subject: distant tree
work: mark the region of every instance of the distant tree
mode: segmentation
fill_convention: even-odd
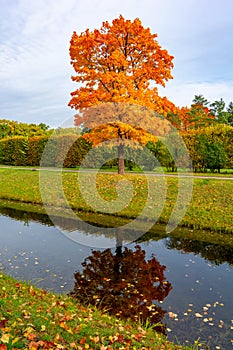
[[[42,136],[48,133],[49,129],[49,126],[43,123],[37,124],[32,123],[30,124],[19,122],[12,120],[11,120],[4,119],[0,120],[0,138],[19,136],[31,137],[36,136]]]
[[[8,120],[0,120],[0,139],[5,138],[9,136],[11,132],[11,129],[7,121]]]
[[[199,105],[205,107],[207,107],[209,103],[207,99],[205,99],[205,97],[201,94],[199,95],[195,95],[191,106],[195,106]]]
[[[206,107],[204,105],[194,104],[193,104],[190,109],[189,113],[189,118],[190,128],[192,129],[196,129],[206,127],[212,125],[216,122],[215,116],[211,114],[210,110]]]
[[[162,167],[166,167],[167,171],[176,172],[177,170],[177,166],[172,156],[165,145],[163,143],[160,139],[157,143],[148,142],[147,147],[151,152],[154,155],[155,159],[159,162],[156,164],[158,167],[159,163]],[[150,160],[150,163],[148,164],[153,164]],[[152,169],[147,169],[150,170],[154,170]],[[154,166],[155,168],[155,163]]]
[[[80,128],[74,127],[65,128],[59,127],[57,128],[53,131],[54,136],[55,135],[63,135],[72,134],[81,135],[81,131],[82,132]]]
[[[45,124],[46,123],[41,123],[38,125],[45,133],[48,129],[49,131],[50,126]]]
[[[177,113],[177,117],[179,121],[178,123],[177,121],[175,126],[180,130],[184,132],[185,132],[195,127],[195,124],[190,117],[190,108],[186,107],[182,107],[178,109]]]
[[[207,99],[205,99],[203,95],[195,95],[195,96],[192,102],[191,107],[185,107],[177,108],[176,113],[168,116],[168,118],[174,127],[183,132],[187,132],[191,129],[196,129],[206,127],[212,125],[216,122],[215,116],[211,109],[210,110],[207,106],[209,103]]]
[[[209,103],[207,99],[205,99],[203,95],[195,95],[195,96],[192,102],[191,107],[188,113],[189,117],[188,117],[191,129],[194,129],[206,127],[213,124],[215,122],[215,118],[214,114],[212,114],[210,109],[207,107]]]
[[[225,146],[220,143],[212,143],[207,140],[203,141],[205,142],[202,141],[202,146],[200,152],[201,156],[202,156],[204,161],[204,165],[206,169],[210,169],[211,172],[214,172],[216,169],[220,174],[220,168],[221,170],[224,166],[226,162],[227,157],[226,154],[224,147]]]
[[[233,126],[233,102],[230,102],[228,108],[227,106],[228,120],[228,124],[232,126]]]
[[[167,51],[161,48],[156,39],[157,35],[151,33],[149,28],[144,28],[138,18],[133,21],[125,20],[122,15],[110,22],[104,22],[100,30],[96,29],[92,32],[88,29],[79,35],[74,31],[71,41],[70,49],[71,63],[77,75],[72,77],[72,80],[80,84],[79,88],[71,93],[72,97],[69,103],[70,107],[80,111],[104,103],[117,104],[114,115],[107,114],[102,118],[103,124],[101,128],[99,119],[92,111],[83,118],[76,114],[75,123],[93,131],[83,134],[88,141],[97,143],[116,136],[119,140],[118,170],[120,174],[124,173],[124,154],[123,139],[131,139],[136,136],[136,142],[140,137],[145,140],[146,135],[141,124],[145,125],[145,130],[149,132],[153,122],[147,117],[146,112],[138,117],[131,111],[125,111],[123,115],[121,109],[118,114],[119,104],[139,105],[166,116],[168,112],[175,110],[175,106],[164,97],[159,97],[156,84],[164,86],[166,81],[172,78],[171,73],[173,57],[169,55]]]
[[[215,116],[217,122],[220,123],[228,124],[228,113],[225,109],[225,103],[222,98],[218,101],[217,100],[210,104],[210,109],[211,113]]]
[[[173,113],[171,112],[167,114],[166,119],[170,121],[170,122],[175,128],[179,130],[183,129],[182,117],[181,112],[184,107],[182,107],[182,109],[177,109],[176,113]]]
[[[233,162],[233,145],[232,141],[233,137],[233,127],[223,124],[216,124],[211,126],[192,130],[182,135],[185,143],[188,149],[191,158],[194,171],[207,171],[207,169],[214,171],[219,171],[224,168],[232,168]]]

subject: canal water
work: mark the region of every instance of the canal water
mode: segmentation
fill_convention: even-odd
[[[232,349],[233,326],[233,248],[229,245],[221,245],[182,238],[178,238],[173,236],[164,238],[154,237],[136,244],[146,253],[146,259],[150,260],[153,255],[160,264],[165,266],[164,275],[171,285],[171,289],[160,305],[166,312],[162,322],[166,328],[166,333],[169,339],[185,344],[189,344],[196,340],[203,344],[199,349]],[[70,230],[63,229],[63,231],[53,226],[47,215],[31,213],[0,207],[0,269],[5,273],[22,280],[26,280],[39,287],[60,293],[68,293],[73,291],[75,282],[74,273],[82,270],[82,263],[96,248],[79,243],[69,238]],[[99,240],[111,246],[115,245],[115,238],[100,236]],[[81,229],[76,230],[76,234],[89,236]],[[135,250],[135,243],[129,243],[126,248]],[[115,247],[111,251],[115,254]],[[104,248],[98,250],[103,252]]]

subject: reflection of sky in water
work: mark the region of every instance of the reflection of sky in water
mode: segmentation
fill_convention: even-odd
[[[168,333],[170,340],[175,336],[181,341],[187,339],[194,340],[200,338],[208,341],[213,349],[218,345],[225,350],[232,348],[230,341],[232,330],[233,303],[232,299],[233,283],[233,267],[225,263],[218,266],[213,264],[199,256],[192,253],[184,253],[175,249],[168,249],[165,245],[166,240],[152,241],[140,244],[147,254],[148,260],[153,253],[161,265],[166,265],[165,276],[172,285],[172,290],[163,303],[163,308],[178,315],[178,321],[166,315],[165,319],[167,326],[172,331]],[[26,279],[41,287],[61,292],[73,290],[73,273],[81,268],[81,264],[85,258],[90,255],[93,248],[76,243],[64,236],[58,229],[33,222],[29,222],[28,226],[23,223],[4,216],[0,216],[0,265],[4,272],[18,278]],[[103,242],[108,243],[108,238],[100,236],[98,239]],[[225,338],[221,336],[227,329],[229,334]],[[133,243],[129,247],[134,247]]]
[[[71,240],[75,243],[82,244],[79,242],[81,242],[85,243],[88,247],[94,247],[94,249],[98,249],[101,248],[106,247],[106,249],[115,245],[115,243],[113,239],[108,238],[103,235],[101,235],[93,237],[93,235],[84,233],[85,232],[79,231],[66,232],[62,230],[63,234],[70,240]]]
[[[73,273],[80,268],[81,264],[85,257],[91,253],[91,248],[77,244],[65,237],[58,229],[32,222],[27,226],[20,222],[1,216],[1,229],[0,233],[1,241],[0,252],[1,254],[0,261],[5,272],[17,277],[24,278],[33,281],[37,281],[36,285],[49,289],[54,289],[59,292],[65,287],[66,291],[72,289],[73,283]]]
[[[178,321],[173,318],[169,318],[168,313],[164,318],[172,332],[168,334],[171,340],[176,335],[181,342],[187,338],[194,341],[199,338],[208,342],[210,349],[215,349],[216,344],[221,344],[220,349],[231,349],[232,329],[233,324],[231,321],[233,317],[233,302],[232,298],[233,288],[233,267],[225,263],[218,266],[205,260],[198,255],[191,253],[185,253],[175,250],[168,250],[164,244],[167,240],[161,240],[157,242],[142,243],[141,246],[147,253],[148,259],[153,253],[161,264],[166,266],[165,276],[172,285],[173,289],[163,303],[163,307],[168,311],[177,314]],[[220,339],[224,329],[229,333],[226,339]]]

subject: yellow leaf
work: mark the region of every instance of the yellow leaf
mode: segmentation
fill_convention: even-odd
[[[0,340],[4,343],[9,343],[10,338],[10,334],[3,334]]]
[[[20,338],[18,337],[12,340],[12,345],[16,343]]]
[[[45,331],[46,327],[45,325],[41,325],[41,330],[42,332]]]
[[[34,332],[34,329],[31,327],[27,327],[24,332],[24,336],[26,337],[30,334]]]
[[[30,350],[37,350],[38,349],[37,345],[31,345],[30,348]]]

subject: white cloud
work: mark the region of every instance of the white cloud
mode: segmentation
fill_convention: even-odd
[[[172,82],[167,84],[166,88],[159,88],[160,95],[168,98],[178,106],[182,107],[183,106],[190,106],[195,95],[203,95],[209,102],[213,102],[217,100],[223,99],[227,106],[231,102],[233,102],[233,83],[216,82],[216,83],[200,82],[190,83],[186,82],[177,84],[178,83]]]
[[[189,105],[195,94],[202,94],[207,98],[213,100],[217,99],[232,100],[233,70],[232,72],[233,50],[231,43],[233,2],[229,0],[217,1],[202,0],[201,4],[194,0],[146,0],[142,1],[132,0],[126,0],[119,2],[112,0],[41,0],[37,1],[29,0],[22,0],[14,1],[0,0],[2,18],[0,24],[0,114],[11,119],[23,119],[29,122],[34,120],[43,121],[53,125],[64,118],[69,117],[74,113],[67,107],[70,92],[76,88],[69,77],[74,73],[70,65],[69,50],[69,43],[73,31],[81,32],[88,28],[99,28],[103,21],[110,21],[121,14],[130,19],[139,17],[145,27],[150,27],[153,33],[158,33],[158,41],[171,54],[175,56],[174,80],[168,83],[166,90],[161,90],[161,94],[165,94],[178,105]]]

